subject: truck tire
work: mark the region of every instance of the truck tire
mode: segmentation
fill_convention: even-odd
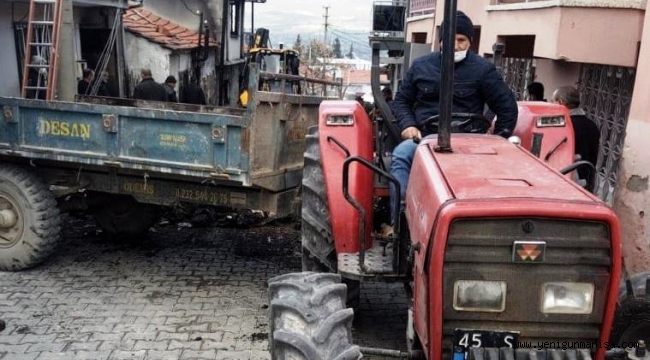
[[[301,212],[302,222],[301,230],[302,248],[302,271],[337,272],[337,257],[332,236],[329,208],[321,161],[318,126],[309,127],[306,137],[306,150],[304,156],[304,162],[302,186],[302,208]],[[355,280],[345,279],[344,281],[348,287],[348,306],[357,307],[359,303],[360,291],[360,282]]]
[[[93,205],[91,211],[99,226],[109,235],[119,237],[129,237],[142,235],[148,232],[149,228],[160,218],[160,209],[156,206],[138,202],[130,196],[116,195],[94,195]]]
[[[269,314],[269,342],[272,359],[315,360],[353,360],[360,359],[362,355],[358,346],[353,345],[351,330],[354,313],[352,309],[345,309],[346,286],[340,282],[341,278],[336,274],[305,272],[282,275],[269,280],[270,309]]]
[[[60,222],[60,215],[56,201],[46,185],[35,175],[21,168],[3,164],[0,168],[0,211],[2,212],[0,230],[0,270],[7,271],[14,271],[26,269],[37,265],[46,259],[54,250],[59,240],[61,227]]]
[[[623,283],[610,339],[612,345],[627,346],[640,340],[650,343],[650,289],[646,288],[647,280],[650,276],[650,272],[633,275],[630,279],[632,286],[633,294],[628,296],[625,291],[625,286]]]

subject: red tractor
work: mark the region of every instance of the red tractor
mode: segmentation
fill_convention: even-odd
[[[574,161],[573,130],[568,112],[561,106],[521,102],[515,143],[493,135],[453,134],[454,123],[472,121],[476,116],[451,113],[451,98],[441,99],[440,134],[423,139],[417,150],[404,202],[406,208],[395,225],[394,236],[379,236],[379,224],[388,221],[390,207],[400,209],[400,199],[388,200],[388,184],[399,184],[386,170],[384,138],[394,131],[388,121],[381,124],[371,121],[359,104],[352,101],[328,101],[321,104],[319,124],[308,134],[303,183],[302,238],[304,272],[278,276],[269,281],[270,311],[270,346],[273,359],[359,359],[363,354],[427,359],[552,360],[605,360],[619,295],[622,261],[619,221],[611,209],[577,183],[572,171],[585,163]],[[403,281],[409,300],[406,352],[391,349],[361,348],[352,344],[351,330],[353,310],[345,306],[357,298],[360,280]],[[443,75],[441,94],[453,92],[453,81]],[[642,345],[628,356],[650,359]],[[386,105],[378,95],[374,97],[385,115]],[[378,81],[374,81],[374,93],[379,94]],[[454,65],[447,56],[447,69]]]

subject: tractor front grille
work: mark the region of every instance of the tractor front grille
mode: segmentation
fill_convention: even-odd
[[[519,345],[537,347],[543,343],[571,347],[591,344],[595,348],[600,335],[600,327],[603,317],[610,276],[611,258],[609,229],[606,224],[595,222],[529,218],[499,219],[484,219],[458,220],[451,225],[445,256],[443,293],[444,301],[443,343],[445,352],[450,351],[455,329],[499,331],[520,331]],[[593,283],[595,287],[593,313],[585,315],[543,314],[541,310],[541,286],[548,282],[570,282]],[[506,303],[505,311],[498,313],[472,312],[461,312],[453,309],[454,283],[458,280],[490,280],[507,282]],[[539,263],[514,263],[513,258],[513,245],[515,241],[542,241],[546,243],[545,260]]]

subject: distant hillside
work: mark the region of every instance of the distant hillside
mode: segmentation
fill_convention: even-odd
[[[341,50],[344,55],[348,53],[352,43],[354,52],[357,58],[371,61],[371,50],[368,44],[368,34],[356,33],[349,33],[337,30],[333,30],[328,36],[329,42],[332,42],[338,37],[341,43]],[[292,47],[296,39],[298,34],[294,33],[275,33],[271,32],[270,37],[271,42],[274,47],[277,47],[279,43],[284,43],[286,47]],[[301,33],[302,44],[307,44],[314,38],[322,40],[324,34],[320,33],[311,33],[303,34]]]

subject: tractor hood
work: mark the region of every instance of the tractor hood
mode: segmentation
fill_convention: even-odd
[[[597,199],[556,171],[548,171],[548,167],[541,161],[530,153],[500,137],[480,135],[459,134],[452,137],[453,145],[453,153],[442,153],[434,151],[436,144],[435,137],[425,140],[418,150],[422,155],[432,157],[442,173],[453,198],[460,200],[478,200],[516,198],[527,198],[544,200],[580,201],[593,202]]]

